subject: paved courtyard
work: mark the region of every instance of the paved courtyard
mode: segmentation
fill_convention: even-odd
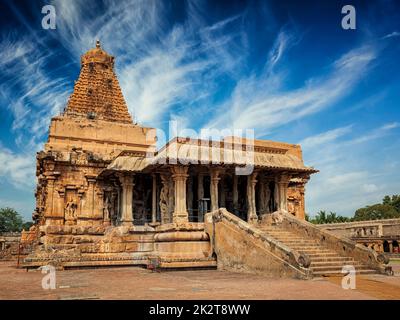
[[[0,299],[59,299],[63,300],[80,299],[400,299],[400,276],[389,277],[378,275],[358,276],[356,282],[357,288],[353,290],[345,290],[341,288],[341,278],[320,278],[307,281],[292,279],[272,279],[264,276],[209,270],[154,272],[136,267],[89,269],[56,271],[56,289],[43,290],[41,283],[44,275],[38,270],[27,271],[15,268],[15,263],[2,261],[0,265]],[[399,267],[395,266],[396,274]]]

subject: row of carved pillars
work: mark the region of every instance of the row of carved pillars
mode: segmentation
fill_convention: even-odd
[[[161,213],[161,222],[185,223],[189,221],[189,216],[187,208],[187,179],[189,176],[187,166],[171,166],[171,172],[172,184],[167,174],[163,173],[160,174],[163,188],[173,189],[173,208],[166,208],[167,211],[172,209],[172,222]],[[134,184],[134,174],[121,174],[119,177],[122,189],[121,196],[121,224],[130,226],[133,222],[133,208],[132,199]],[[247,176],[247,220],[250,224],[258,220],[256,208],[256,188],[258,173],[256,171]],[[288,175],[280,175],[278,179],[275,179],[275,200],[278,210],[283,210],[287,211],[287,190],[290,178]],[[210,185],[211,211],[216,211],[219,207],[218,193],[222,170],[219,168],[210,168],[209,174],[210,176]],[[152,223],[156,223],[157,219],[157,176],[153,172],[152,195]],[[237,206],[239,194],[238,193],[238,176],[233,173],[233,204]],[[198,178],[198,199],[202,199],[204,195],[203,181],[204,173],[199,173]]]

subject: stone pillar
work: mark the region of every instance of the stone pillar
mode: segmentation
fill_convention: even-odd
[[[211,175],[210,184],[211,204],[211,211],[219,210],[217,209],[219,208],[218,201],[218,186],[220,178],[219,176],[220,172],[218,168],[212,168],[210,171]]]
[[[274,202],[272,207],[272,211],[276,211],[281,209],[279,207],[280,205],[280,187],[278,182],[278,178],[275,179],[274,188],[273,200]]]
[[[279,198],[278,206],[278,210],[288,211],[287,202],[287,191],[290,179],[291,178],[287,175],[282,174],[277,183],[278,189],[278,200]]]
[[[193,214],[193,180],[191,176],[188,177],[187,188],[187,208],[190,214]]]
[[[94,199],[93,214],[91,218],[96,219],[97,223],[102,223],[102,222],[104,218],[104,201],[103,203],[104,195],[104,191],[102,187],[97,184],[97,187],[94,188]]]
[[[155,173],[153,173],[152,176],[152,223],[155,224],[157,219],[157,177]]]
[[[251,175],[247,176],[247,196],[248,208],[247,219],[248,223],[256,223],[258,219],[256,211],[256,205],[255,188],[257,181],[257,172],[253,172]]]
[[[268,178],[264,180],[264,196],[263,196],[265,203],[265,213],[271,213],[272,211],[272,207],[274,199],[270,196],[272,196],[270,187],[271,183],[271,180],[268,176]]]
[[[227,207],[226,206],[226,195],[225,191],[226,193],[225,183],[224,179],[221,179],[220,188],[220,206],[223,208]]]
[[[132,205],[133,199],[133,190],[134,184],[133,179],[133,175],[120,175],[119,178],[122,186],[121,203],[122,201],[121,207],[122,211],[121,218],[122,225],[132,225],[133,223],[133,209]]]
[[[393,242],[391,241],[387,242],[389,243],[389,252],[392,253],[393,253]]]
[[[234,213],[237,214],[238,212],[238,177],[234,171],[233,176],[233,196],[232,194],[233,200],[233,205]]]
[[[265,185],[263,179],[260,178],[259,181],[259,190],[258,194],[259,210],[261,214],[263,214],[266,208],[266,199],[264,198],[265,192]]]
[[[117,189],[117,207],[115,224],[118,225],[121,218],[122,213],[121,206],[121,191],[119,187]]]
[[[173,214],[173,222],[178,224],[183,223],[188,223],[188,214],[186,204],[186,181],[188,176],[187,172],[189,167],[185,166],[172,166],[171,169],[175,187],[174,186],[175,193],[174,191],[175,197],[175,206]]]
[[[84,191],[82,195],[82,200],[81,213],[79,217],[77,218],[81,218],[77,221],[81,224],[85,224],[88,223],[88,219],[94,218],[95,216],[95,190],[96,176],[92,175],[85,175],[87,182],[87,187],[84,188]]]
[[[203,183],[204,179],[204,175],[203,173],[199,173],[198,176],[198,200],[200,200],[204,198],[204,185]]]
[[[383,225],[381,222],[378,226],[378,236],[381,237],[383,236]]]
[[[59,174],[50,173],[46,173],[46,181],[47,179],[46,192],[45,190],[46,196],[45,209],[44,213],[45,219],[45,224],[48,225],[53,224],[62,225],[64,222],[64,208],[60,209],[62,210],[58,210],[57,204],[59,203],[59,195],[56,189],[56,181]]]
[[[197,200],[198,218],[198,222],[203,222],[204,220],[204,204],[202,200],[203,198],[204,200],[204,173],[199,173],[198,175],[197,194]]]

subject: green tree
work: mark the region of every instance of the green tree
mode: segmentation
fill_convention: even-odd
[[[381,219],[400,218],[400,212],[396,210],[396,208],[389,204],[375,204],[373,205],[364,207],[357,210],[356,211],[354,217],[354,221],[375,220]]]
[[[349,217],[342,216],[338,216],[337,219],[336,223],[337,222],[340,222],[338,223],[345,222],[351,222],[353,219]]]
[[[7,207],[5,208],[0,208],[0,232],[17,232],[22,230],[23,222],[22,218],[14,209]]]
[[[326,223],[326,211],[320,210],[322,211],[320,211],[316,214],[315,218],[311,220],[312,223],[317,224],[322,224]]]
[[[338,215],[334,212],[330,212],[327,214],[325,210],[321,210],[316,214],[315,218],[314,218],[309,221],[315,224],[321,224],[334,223],[347,222],[352,220],[350,218]]]
[[[399,212],[400,212],[400,195],[392,195],[391,197],[387,195],[383,199],[382,204],[387,205],[389,205],[393,207]]]
[[[337,218],[337,214],[335,212],[331,212],[327,215],[326,216],[326,223],[332,223],[336,222]]]

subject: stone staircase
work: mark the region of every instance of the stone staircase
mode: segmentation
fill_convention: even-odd
[[[308,255],[311,261],[310,267],[314,276],[324,276],[339,275],[343,276],[342,271],[343,266],[348,265],[354,266],[357,274],[366,274],[377,273],[377,271],[372,269],[356,260],[352,257],[339,255],[336,251],[326,248],[315,240],[285,229],[280,226],[270,225],[262,225],[258,228],[267,235],[275,239],[290,248],[304,254]]]

